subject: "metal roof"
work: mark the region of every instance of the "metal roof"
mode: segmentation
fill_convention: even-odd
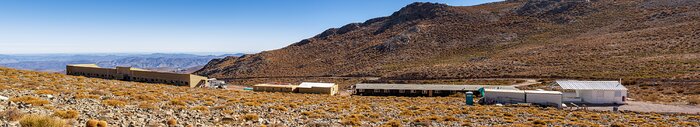
[[[562,94],[561,92],[557,91],[551,91],[533,90],[522,90],[504,89],[485,89],[486,92],[494,92],[511,93],[529,93],[546,94]]]
[[[297,87],[301,88],[305,88],[320,87],[332,87],[336,85],[333,83],[319,83],[307,82],[303,82]]]
[[[555,82],[564,89],[577,90],[628,90],[618,81],[587,81],[567,80],[559,80]]]
[[[369,84],[364,83],[360,84],[356,84],[354,89],[383,89],[404,90],[464,90],[475,91],[481,88],[492,89],[516,89],[515,87],[511,86],[504,86],[482,85],[456,85],[434,84]]]

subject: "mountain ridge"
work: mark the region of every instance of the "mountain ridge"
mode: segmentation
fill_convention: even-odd
[[[660,1],[560,0],[550,1],[538,0],[524,1],[514,0],[473,6],[450,6],[432,3],[413,3],[386,17],[370,19],[362,23],[351,23],[338,28],[331,28],[311,38],[300,41],[283,48],[239,57],[233,57],[211,62],[195,73],[220,78],[307,76],[313,77],[334,76],[372,76],[399,79],[468,78],[503,77],[518,77],[599,78],[606,79],[629,78],[653,78],[674,79],[693,78],[700,74],[697,58],[700,54],[698,42],[700,35],[694,28],[700,28],[697,22],[700,2],[689,0]]]

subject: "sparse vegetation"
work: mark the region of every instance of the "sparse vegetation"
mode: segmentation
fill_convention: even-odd
[[[24,103],[33,105],[37,106],[41,106],[46,104],[50,104],[50,102],[46,100],[31,96],[21,96],[23,97],[11,98],[10,101]]]
[[[55,116],[65,119],[74,119],[78,118],[78,117],[80,113],[78,111],[74,110],[58,110],[54,112],[53,116]]]
[[[259,116],[255,114],[244,114],[246,115],[242,115],[241,118],[242,119],[246,121],[254,121],[259,119]]]
[[[126,102],[119,100],[107,99],[109,100],[104,100],[103,99],[102,104],[110,106],[122,107],[126,105]]]
[[[22,117],[19,122],[22,127],[63,127],[67,124],[66,123],[64,120],[57,118],[48,116],[40,115],[30,114]]]
[[[26,114],[16,108],[11,108],[4,111],[0,112],[0,118],[10,121],[16,121],[23,117]]]

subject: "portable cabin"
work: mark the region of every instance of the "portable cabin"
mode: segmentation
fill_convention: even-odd
[[[299,93],[306,93],[325,94],[334,95],[338,93],[339,89],[337,84],[333,83],[320,83],[306,82],[302,82],[297,88]]]
[[[529,103],[540,105],[560,107],[562,103],[562,93],[558,91],[552,91],[530,90],[517,90],[495,89],[484,89],[483,103],[488,104],[493,104],[497,103],[504,104]]]
[[[628,89],[623,86],[619,81],[588,81],[566,80],[560,80],[555,82],[564,90],[564,102],[577,103],[603,104],[624,104],[627,97],[627,93]]]
[[[483,98],[484,103],[489,104],[493,104],[497,103],[504,104],[508,104],[525,103],[526,99],[525,92],[520,90],[499,89],[484,89]]]
[[[553,91],[533,90],[525,90],[526,100],[527,103],[531,103],[541,105],[560,107],[562,103],[563,95],[563,93],[558,91]]]

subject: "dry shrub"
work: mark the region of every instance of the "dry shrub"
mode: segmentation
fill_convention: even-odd
[[[80,94],[76,94],[74,97],[77,99],[83,99],[87,98],[94,99],[98,99],[100,96],[88,94],[78,93]]]
[[[139,108],[146,109],[157,109],[157,107],[150,102],[141,102],[138,106]]]
[[[3,118],[5,120],[12,121],[16,121],[23,117],[24,115],[25,114],[21,111],[15,108],[13,108],[0,112],[0,118]]]
[[[174,100],[170,100],[169,104],[172,105],[180,106],[184,106],[188,104],[185,102],[185,101],[177,99],[172,99]]]
[[[54,112],[53,116],[55,116],[65,119],[73,119],[78,118],[79,114],[79,112],[75,110],[58,110]]]
[[[277,110],[282,111],[287,111],[288,109],[286,107],[279,105],[275,106],[274,106],[271,108]]]
[[[380,126],[383,127],[403,127],[402,123],[401,122],[401,121],[396,120],[392,120]]]
[[[46,104],[49,104],[50,102],[46,100],[41,99],[36,97],[30,96],[21,96],[23,97],[11,98],[10,101],[15,102],[19,102],[29,104],[36,106],[42,106]]]
[[[204,112],[209,112],[210,111],[208,107],[204,106],[194,106],[196,107],[192,107],[191,110],[194,110]]]
[[[36,93],[34,94],[41,94],[39,95],[43,94],[47,94],[54,95],[58,93],[52,90],[39,90],[34,92]]]
[[[700,96],[695,96],[693,97],[689,97],[688,102],[689,104],[696,105],[700,104]]]
[[[173,126],[177,125],[177,120],[172,118],[168,120],[167,119],[166,124],[169,126]]]
[[[31,114],[29,115],[25,115],[25,116],[21,118],[19,122],[22,127],[64,127],[66,124],[66,122],[59,118],[52,117],[48,116]]]
[[[110,106],[122,107],[126,105],[126,102],[118,100],[108,99],[109,100],[104,100],[103,99],[102,104]]]
[[[107,127],[108,125],[106,121],[103,121],[91,119],[86,122],[86,127]]]
[[[259,119],[259,116],[255,114],[246,114],[242,116],[241,115],[241,119],[242,119],[246,121],[254,121]]]

